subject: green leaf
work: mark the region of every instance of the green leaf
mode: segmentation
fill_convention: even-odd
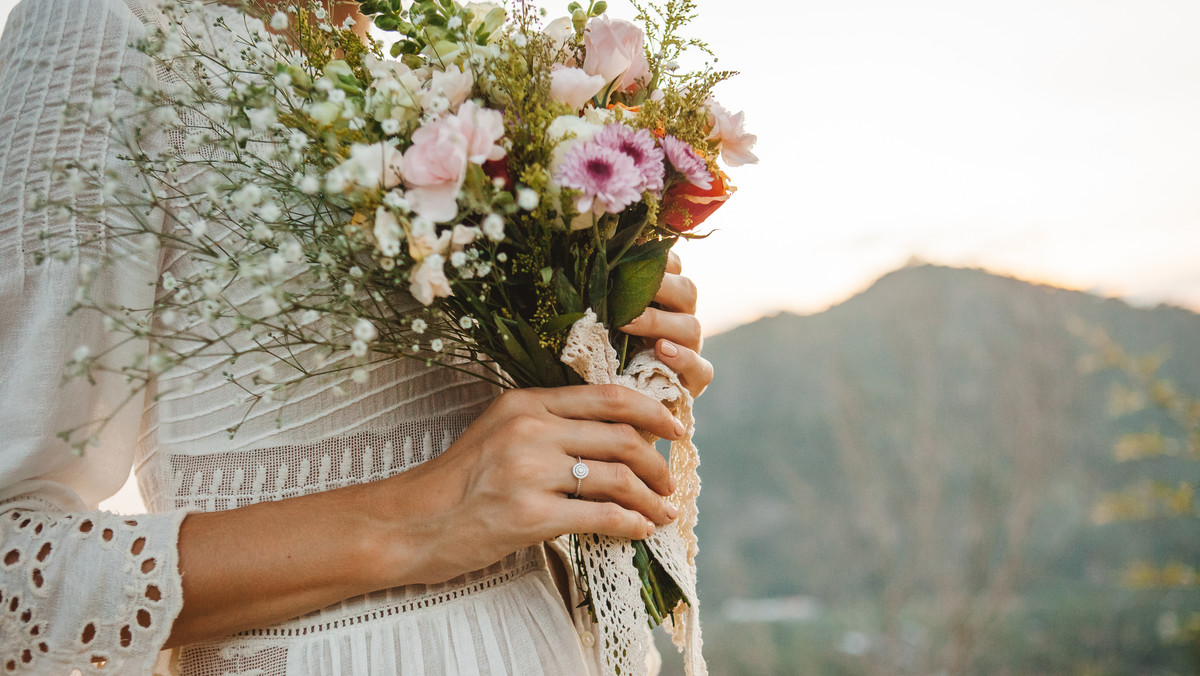
[[[609,259],[632,247],[633,243],[642,232],[644,228],[642,224],[638,224],[617,229],[612,238],[607,241],[606,248]]]
[[[522,346],[508,325],[511,321],[496,313],[493,317],[497,331],[501,337],[504,347],[514,361],[512,365],[501,363],[503,368],[515,377],[519,377],[518,373],[523,373],[528,377],[532,377],[536,370],[532,359]]]
[[[516,323],[520,338],[524,341],[524,346],[534,365],[534,379],[529,385],[540,387],[556,387],[570,384],[568,373],[569,369],[560,361],[557,354],[542,346],[542,336],[536,331],[522,318],[518,318]]]
[[[576,322],[584,317],[585,313],[581,311],[560,315],[546,322],[542,327],[542,332],[547,335],[553,335],[570,328]]]
[[[582,315],[584,308],[582,301],[578,292],[571,283],[561,268],[554,271],[551,280],[551,286],[554,291],[559,302],[567,313],[578,314]]]
[[[664,278],[667,262],[665,250],[659,257],[622,263],[614,270],[612,292],[609,296],[609,315],[611,328],[618,328],[624,326],[642,314],[653,300]]]
[[[653,240],[631,248],[622,258],[618,263],[618,265],[634,262],[642,261],[664,257],[664,261],[668,251],[673,247],[678,238],[667,238],[660,240]]]
[[[598,320],[602,323],[606,323],[607,313],[607,305],[606,300],[609,293],[609,273],[605,251],[601,246],[596,252],[592,261],[592,266],[589,272],[588,291],[588,298],[589,304],[598,315]]]

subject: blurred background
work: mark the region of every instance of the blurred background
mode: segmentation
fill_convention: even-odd
[[[719,89],[719,98],[759,136],[760,165],[729,172],[740,191],[711,221],[712,238],[680,246],[686,271],[700,286],[707,355],[718,367],[718,379],[697,403],[703,468],[699,560],[707,655],[713,674],[1003,674],[1200,674],[1200,524],[1192,487],[1200,475],[1200,69],[1200,5],[1190,0],[790,0],[700,0],[692,34],[709,40],[723,67],[743,72]],[[107,503],[114,510],[138,511],[135,491]],[[612,15],[633,17],[627,0],[611,0]],[[683,673],[665,641],[666,674]],[[0,20],[16,2],[0,0]],[[552,18],[566,10],[543,1]]]

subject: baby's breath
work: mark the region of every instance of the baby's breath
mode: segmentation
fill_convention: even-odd
[[[562,386],[579,380],[557,357],[572,323],[591,308],[603,323],[621,324],[640,314],[653,299],[665,271],[667,251],[677,238],[670,211],[687,178],[667,163],[641,168],[656,178],[616,206],[563,180],[563,156],[600,128],[636,134],[659,154],[656,137],[674,136],[713,168],[726,140],[715,133],[708,99],[729,71],[682,72],[677,65],[684,50],[708,47],[681,34],[696,9],[692,0],[637,7],[645,29],[644,53],[626,54],[627,60],[644,59],[651,76],[616,92],[615,80],[575,101],[556,91],[556,72],[586,65],[587,32],[606,11],[605,2],[571,3],[565,36],[543,31],[543,14],[522,0],[509,5],[453,0],[362,0],[361,9],[393,42],[389,57],[375,38],[360,38],[351,20],[336,26],[324,0],[299,0],[280,12],[248,0],[239,18],[197,4],[163,0],[166,22],[136,42],[163,75],[160,85],[125,85],[120,95],[71,107],[72,122],[111,126],[121,160],[137,179],[107,167],[66,162],[55,169],[55,187],[37,205],[49,213],[102,224],[92,239],[59,241],[48,235],[37,261],[80,259],[115,264],[131,259],[166,262],[149,305],[132,309],[96,292],[94,268],[81,270],[75,310],[97,312],[116,339],[78,347],[66,369],[70,377],[90,379],[106,371],[126,378],[133,402],[163,373],[193,389],[206,377],[219,377],[238,388],[247,418],[256,406],[270,406],[279,421],[296,386],[311,378],[332,378],[331,390],[342,396],[369,381],[374,364],[399,358],[461,371],[501,386]],[[107,418],[59,435],[81,453],[108,422]],[[133,340],[149,347],[123,363],[121,346]],[[623,364],[632,353],[628,336],[613,332]],[[731,133],[746,158],[748,144],[737,123]],[[79,199],[94,190],[106,200]],[[233,368],[249,358],[254,368]],[[704,166],[692,158],[693,175]]]

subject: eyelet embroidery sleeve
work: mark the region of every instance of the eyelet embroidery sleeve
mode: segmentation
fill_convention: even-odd
[[[176,546],[184,511],[129,517],[93,510],[122,485],[133,463],[142,412],[140,402],[129,403],[81,458],[54,435],[61,430],[109,414],[129,393],[120,377],[62,385],[66,362],[82,343],[98,353],[109,339],[99,318],[85,313],[69,314],[82,266],[104,254],[98,246],[71,260],[34,264],[34,254],[45,250],[41,232],[79,239],[103,227],[66,214],[34,209],[35,196],[68,190],[49,168],[53,162],[80,160],[122,173],[109,120],[132,117],[134,102],[113,84],[116,77],[137,86],[154,84],[156,75],[148,60],[131,45],[145,33],[136,0],[24,0],[10,13],[0,45],[0,611],[0,674],[150,674],[183,602]],[[153,255],[104,268],[100,283],[114,303],[144,308],[152,301],[158,262]],[[104,195],[84,191],[71,197],[92,206],[104,204]],[[92,112],[84,121],[64,114],[70,102]],[[121,349],[145,351],[145,346],[129,345]],[[111,105],[90,105],[105,98]]]
[[[23,500],[0,507],[0,534],[0,647],[2,651],[0,673],[34,674],[67,673],[76,668],[82,673],[149,674],[179,610],[181,595],[177,562],[176,537],[182,513],[128,517],[100,511],[56,515],[52,507],[36,500]]]

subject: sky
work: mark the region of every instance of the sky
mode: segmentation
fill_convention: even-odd
[[[725,107],[746,112],[747,125],[759,138],[760,165],[730,171],[739,192],[707,224],[716,230],[708,240],[680,245],[686,271],[701,288],[700,316],[708,334],[781,310],[816,312],[838,303],[911,259],[987,269],[1036,281],[1128,298],[1137,303],[1165,302],[1200,308],[1200,44],[1200,4],[1190,0],[823,0],[696,0],[701,14],[691,33],[710,42],[724,67],[742,73],[717,91]],[[633,16],[628,0],[610,0],[610,14]],[[0,0],[0,16],[17,3]]]
[[[1200,308],[1200,40],[1200,5],[1189,0],[1010,0],[1003,3],[960,0],[740,0],[736,4],[702,0],[697,33],[710,40],[723,66],[743,73],[718,92],[726,108],[746,110],[747,122],[759,135],[760,166],[730,172],[741,190],[718,215],[720,229],[711,239],[685,247],[685,263],[701,285],[705,325],[718,329],[782,308],[803,312],[818,311],[849,296],[913,257],[945,264],[982,267],[1036,281],[1128,297],[1140,303],[1166,301]]]

